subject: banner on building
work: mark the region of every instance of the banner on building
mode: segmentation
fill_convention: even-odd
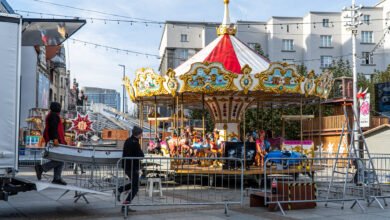
[[[387,83],[381,83],[375,84],[375,87],[377,111],[381,113],[386,115],[390,115],[390,82],[385,82]]]
[[[360,114],[359,118],[360,122],[360,127],[363,128],[370,127],[370,93],[367,93],[364,97],[359,99],[360,107]]]
[[[49,108],[49,96],[50,82],[48,78],[43,73],[39,73],[38,84],[38,98],[37,96],[38,102],[38,107],[41,108],[45,108],[45,109]]]

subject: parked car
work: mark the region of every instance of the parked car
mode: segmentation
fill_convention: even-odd
[[[307,156],[301,153],[293,151],[282,151],[278,150],[276,151],[272,151],[267,154],[264,158],[264,161],[268,162],[266,163],[267,167],[269,167],[273,165],[274,164],[282,164],[284,169],[285,169],[292,165],[298,165],[303,163],[307,157]]]

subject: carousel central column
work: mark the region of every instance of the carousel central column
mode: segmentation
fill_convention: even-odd
[[[225,141],[229,141],[233,138],[240,138],[240,126],[242,114],[255,99],[254,98],[235,96],[215,96],[205,98],[205,101],[209,109],[215,124],[215,128],[219,131],[220,135]]]

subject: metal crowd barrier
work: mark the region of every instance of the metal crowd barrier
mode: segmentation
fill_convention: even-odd
[[[131,188],[123,189],[128,191],[121,194],[121,200],[114,203],[117,205],[121,205],[124,210],[126,218],[128,206],[168,206],[205,205],[223,205],[225,208],[225,214],[227,214],[228,206],[234,204],[243,205],[244,171],[243,161],[239,159],[229,158],[179,158],[157,157],[149,157],[147,158],[124,158],[118,161],[116,176],[125,176],[126,178],[117,178],[116,189],[116,195],[119,194],[119,187],[130,184],[135,175],[139,175],[139,180],[137,186],[139,190],[135,197],[129,204],[125,204],[124,202],[128,196],[132,196]],[[139,165],[141,171],[133,170],[136,165]],[[132,170],[126,170],[126,166],[130,164]],[[124,164],[125,169],[122,169],[122,164]]]
[[[268,158],[264,164],[264,186],[262,192],[264,199],[264,204],[274,209],[279,209],[285,215],[284,210],[299,209],[301,208],[316,207],[318,203],[323,202],[326,206],[330,202],[341,203],[343,209],[345,202],[353,202],[352,208],[357,204],[364,213],[364,209],[360,201],[367,198],[366,191],[366,172],[364,167],[357,164],[364,164],[368,162],[360,159],[352,158]]]
[[[41,163],[41,162],[45,160],[42,158],[42,154],[44,150],[44,148],[22,148],[24,149],[19,149],[19,155],[18,162],[20,167],[29,167],[34,166]]]
[[[62,174],[62,179],[69,185],[100,192],[104,192],[111,191],[115,188],[118,178],[124,178],[116,174],[118,174],[116,170],[117,168],[116,164],[108,164],[84,163],[68,161],[63,161],[64,163]],[[86,197],[88,193],[78,192],[76,190],[74,197],[74,202],[76,202],[82,197],[86,203],[90,203]],[[42,175],[42,181],[52,182],[53,176],[53,170],[50,171]],[[59,200],[65,195],[71,191],[67,190],[57,199]]]
[[[381,209],[384,209],[383,205],[388,206],[386,199],[386,198],[390,198],[390,157],[384,157],[378,156],[380,157],[371,157],[375,170],[370,167],[368,168],[366,173],[367,177],[367,183],[371,183],[375,181],[377,176],[377,178],[381,187],[381,191],[375,190],[371,190],[371,188],[368,189],[369,194],[368,195],[368,206],[370,206],[374,201],[378,204]],[[382,200],[384,204],[382,204],[380,200]]]

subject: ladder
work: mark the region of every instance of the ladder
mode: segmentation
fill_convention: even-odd
[[[375,200],[383,210],[383,207],[377,197],[382,195],[382,191],[378,177],[365,139],[363,133],[360,123],[356,123],[357,125],[355,129],[351,124],[347,108],[348,106],[352,111],[352,121],[358,121],[358,117],[351,104],[345,104],[343,107],[345,120],[343,124],[337,151],[333,164],[331,180],[328,187],[326,202],[325,206],[327,206],[328,201],[342,201],[342,210],[344,207],[345,201],[353,201],[352,209],[357,204],[364,212],[364,209],[359,201],[359,197],[366,199],[370,205]],[[343,141],[349,134],[349,143],[347,143],[347,157],[345,158],[340,157],[340,151],[344,145]],[[342,193],[342,198],[330,198],[331,193]],[[351,172],[351,167],[355,167],[356,172]],[[357,192],[360,194],[355,198],[353,194]],[[347,198],[348,194],[352,194],[352,197]],[[349,181],[351,180],[356,184],[355,186]],[[387,206],[386,200],[383,198],[385,205]],[[365,155],[367,158],[363,159]],[[340,183],[340,179],[342,180],[340,186]]]

